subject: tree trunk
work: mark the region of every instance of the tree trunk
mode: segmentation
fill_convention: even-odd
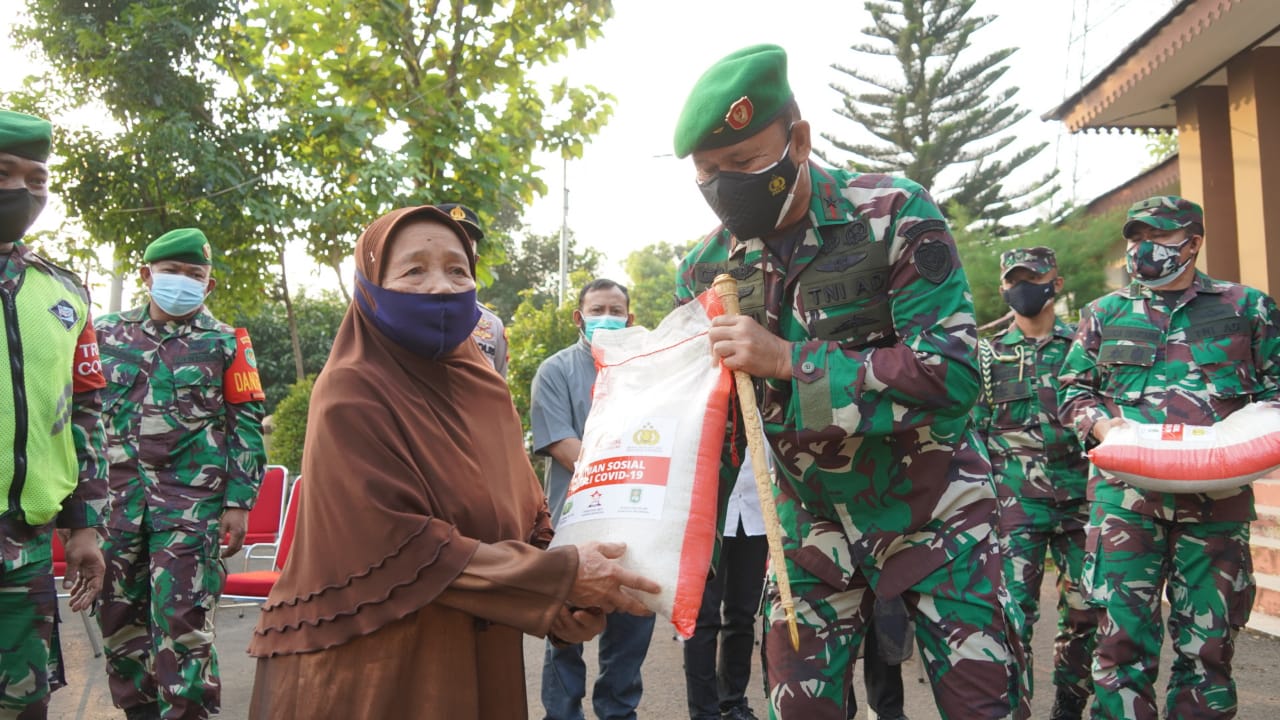
[[[121,311],[122,305],[124,271],[124,264],[120,257],[121,247],[115,246],[113,253],[114,258],[108,302],[108,313],[117,313]]]
[[[343,277],[339,261],[335,259],[336,260],[331,260],[330,266],[334,271],[339,280],[338,285],[340,291],[345,301],[349,304],[352,299],[347,287],[345,278]]]
[[[305,376],[305,370],[296,314],[292,302],[287,277],[285,255],[285,243],[281,242],[278,255],[281,268],[280,281],[280,291],[285,305],[288,325],[295,366],[296,381],[302,381]]]

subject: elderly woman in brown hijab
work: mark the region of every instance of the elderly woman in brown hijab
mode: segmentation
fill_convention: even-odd
[[[620,586],[653,593],[658,586],[619,567],[620,545],[594,545],[544,550],[551,536],[546,500],[523,449],[521,427],[505,384],[469,338],[476,321],[474,252],[463,229],[438,208],[428,206],[392,211],[369,226],[356,243],[357,288],[326,365],[314,387],[308,420],[296,537],[287,564],[264,607],[248,652],[259,658],[250,712],[253,719],[518,718],[526,717],[522,633],[581,643],[604,629],[603,611],[648,612]]]

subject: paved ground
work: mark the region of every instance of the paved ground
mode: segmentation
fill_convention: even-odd
[[[49,717],[53,720],[118,720],[124,715],[112,706],[101,659],[92,658],[82,620],[68,612],[63,601],[63,643],[70,686],[55,693]],[[1235,670],[1240,696],[1239,720],[1275,720],[1280,714],[1280,640],[1246,630],[1239,638]],[[666,624],[659,620],[644,668],[646,689],[638,715],[643,719],[677,720],[686,716],[681,647]],[[236,608],[223,608],[218,614],[218,645],[223,683],[223,718],[245,719],[253,676],[253,661],[243,653],[256,620],[257,609],[249,607],[241,618]],[[1052,618],[1041,618],[1034,645],[1037,658],[1035,684],[1040,691],[1033,704],[1033,718],[1047,718],[1052,701],[1051,684],[1046,659],[1051,657]],[[915,658],[903,668],[906,681],[906,713],[916,720],[925,720],[938,717],[927,685],[916,682],[920,666]],[[525,638],[525,656],[531,717],[541,718],[539,698],[543,643],[533,638]],[[765,706],[758,676],[752,679],[752,705],[758,710]],[[1171,655],[1166,646],[1160,677],[1166,679]],[[588,646],[588,667],[595,665],[594,644]],[[1052,597],[1046,592],[1044,606],[1053,607]],[[428,711],[415,718],[433,719]],[[859,698],[866,696],[859,685]],[[864,709],[858,717],[867,717]]]

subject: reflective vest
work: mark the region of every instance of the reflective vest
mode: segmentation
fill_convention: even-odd
[[[0,373],[0,446],[13,451],[0,451],[0,496],[4,513],[23,512],[27,524],[37,528],[52,520],[78,483],[79,469],[71,425],[74,363],[89,315],[87,297],[75,276],[47,265],[28,255],[27,265],[14,290],[0,284],[0,343],[9,362]],[[98,362],[95,348],[91,362]]]

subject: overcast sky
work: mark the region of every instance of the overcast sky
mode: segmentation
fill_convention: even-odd
[[[569,225],[581,243],[600,249],[609,258],[604,271],[622,280],[621,263],[628,253],[653,242],[691,240],[717,224],[694,185],[691,161],[672,158],[672,128],[689,89],[700,73],[719,57],[751,43],[774,42],[788,50],[790,80],[802,112],[816,130],[855,138],[859,128],[833,112],[841,98],[828,84],[853,82],[829,66],[869,62],[848,48],[862,41],[868,18],[859,0],[619,0],[602,38],[538,75],[552,81],[566,75],[573,84],[593,84],[616,97],[614,118],[588,146],[582,159],[568,162]],[[1049,145],[1013,183],[1033,179],[1057,165],[1063,190],[1057,201],[1085,202],[1126,180],[1150,163],[1143,139],[1129,135],[1067,135],[1059,123],[1043,122],[1038,116],[1056,106],[1116,56],[1132,40],[1172,7],[1174,0],[979,0],[977,9],[997,18],[975,37],[975,54],[1016,46],[1004,82],[1021,88],[1016,101],[1031,112],[1016,128],[1018,144],[1048,141]],[[559,232],[563,200],[562,163],[557,156],[540,157],[549,194],[530,206],[524,216],[529,231],[544,234]],[[0,68],[0,91],[18,86],[31,59],[15,51],[7,34],[22,2],[6,0],[0,4]],[[300,267],[295,283],[330,285],[332,272],[317,275]],[[38,227],[54,227],[58,208],[52,206]],[[886,76],[894,70],[893,64],[867,69]]]

